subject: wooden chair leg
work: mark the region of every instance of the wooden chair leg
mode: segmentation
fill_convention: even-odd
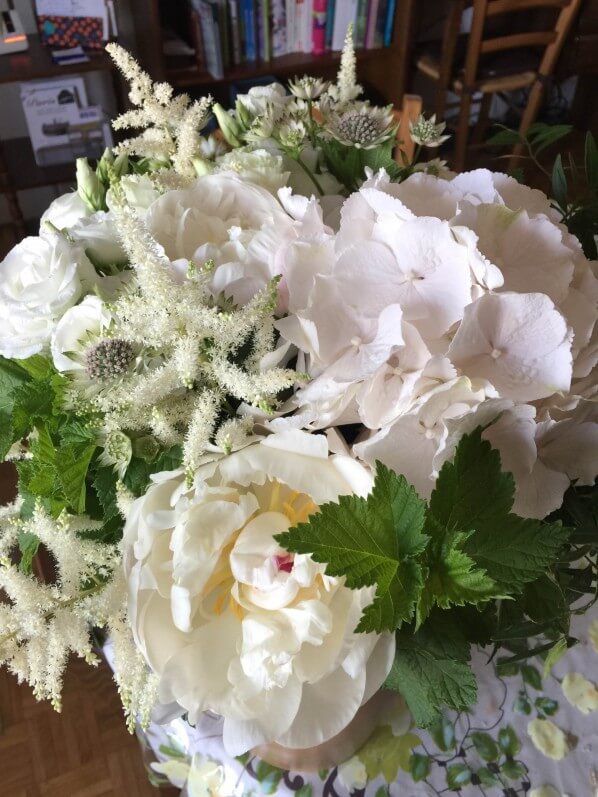
[[[478,120],[473,132],[471,141],[472,145],[479,146],[483,141],[488,127],[490,110],[494,96],[494,93],[485,93],[481,97]]]
[[[520,135],[525,135],[530,127],[536,119],[541,106],[544,94],[544,85],[538,81],[533,86],[529,96],[527,104],[520,123],[519,130]],[[520,158],[525,148],[523,144],[519,144],[514,147],[508,164],[509,171],[510,170],[520,165]]]
[[[463,171],[465,164],[466,154],[469,132],[469,122],[472,99],[470,92],[464,92],[461,96],[461,101],[459,118],[455,141],[455,151],[453,157],[453,168],[458,172]]]

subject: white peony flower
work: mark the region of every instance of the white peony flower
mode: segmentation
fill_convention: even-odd
[[[0,334],[0,353],[6,357],[26,358],[41,351],[49,342],[55,323],[69,307],[76,303],[86,288],[91,286],[96,278],[93,268],[79,247],[71,246],[59,235],[49,235],[44,237],[27,237],[10,251],[0,266],[0,317],[2,321],[2,330]]]
[[[91,216],[93,212],[80,196],[77,191],[73,191],[64,194],[53,201],[41,217],[40,224],[40,233],[46,232],[47,228],[46,222],[48,222],[59,230],[65,230],[69,231],[76,224],[83,219]]]
[[[465,309],[464,317],[449,348],[448,355],[452,362],[468,376],[486,379],[493,384],[501,396],[521,401],[539,399],[570,388],[572,369],[571,343],[572,335],[564,319],[547,296],[538,293],[524,294],[506,293],[484,295]]]
[[[131,510],[124,533],[125,568],[129,584],[129,613],[137,645],[160,680],[160,700],[187,712],[192,724],[205,709],[224,716],[224,744],[230,754],[239,754],[260,744],[276,741],[288,747],[309,748],[334,736],[348,724],[359,708],[383,683],[394,656],[394,635],[356,634],[354,630],[364,607],[372,601],[373,589],[348,590],[342,580],[323,576],[324,567],[313,562],[309,556],[290,556],[278,546],[272,536],[308,517],[320,504],[350,493],[366,494],[371,487],[371,475],[348,455],[329,456],[326,438],[295,430],[273,435],[221,459],[206,461],[197,471],[193,488],[189,491],[180,472],[162,474]]]

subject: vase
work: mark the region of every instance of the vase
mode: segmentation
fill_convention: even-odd
[[[362,705],[351,721],[340,733],[321,744],[308,748],[288,748],[276,743],[258,746],[252,750],[253,754],[272,765],[286,770],[304,772],[316,772],[323,769],[330,769],[351,758],[367,741],[375,729],[384,723],[384,718],[391,715],[401,699],[396,693],[381,689],[366,703]]]

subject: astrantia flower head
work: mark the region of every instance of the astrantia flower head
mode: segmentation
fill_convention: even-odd
[[[321,79],[309,76],[304,77],[295,79],[289,82],[289,89],[294,96],[302,100],[314,100],[320,97],[328,88],[328,82]]]
[[[101,340],[86,351],[86,372],[90,379],[101,381],[117,378],[127,372],[131,364],[135,359],[135,352],[133,346],[126,340],[119,338],[106,338]]]
[[[443,135],[447,123],[443,122],[436,124],[436,116],[434,113],[427,121],[421,113],[415,122],[410,122],[410,129],[411,137],[415,143],[425,147],[435,148],[439,146],[451,136]]]
[[[113,468],[118,474],[121,480],[124,476],[132,456],[132,443],[130,438],[125,434],[119,431],[112,431],[101,435],[101,442],[103,446],[103,450],[100,456],[100,463],[105,466]]]
[[[344,145],[364,149],[372,149],[386,142],[395,134],[396,126],[390,108],[384,108],[372,107],[365,104],[337,114],[332,114],[326,121],[326,131],[334,138]]]

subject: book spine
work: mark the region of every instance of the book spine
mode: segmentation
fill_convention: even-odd
[[[313,46],[313,0],[303,0],[303,14],[302,21],[301,44],[301,48],[302,52],[311,54]]]
[[[223,79],[224,75],[223,68],[221,48],[220,35],[218,27],[218,13],[217,8],[208,2],[200,2],[198,10],[200,17],[202,37],[204,47],[206,66],[207,71],[216,79]]]
[[[242,13],[245,49],[245,56],[248,61],[257,61],[256,17],[254,4],[253,0],[241,0],[242,6]]]
[[[396,8],[396,0],[389,0],[384,35],[384,47],[391,46],[394,24],[394,20]]]
[[[368,0],[359,0],[356,17],[354,42],[356,48],[361,48],[365,47],[365,43],[368,15]]]
[[[205,53],[204,50],[200,16],[197,10],[191,9],[190,15],[191,29],[191,35],[193,44],[195,51],[195,57],[197,65],[199,71],[204,71],[206,67]]]
[[[293,52],[303,52],[303,47],[304,15],[305,9],[305,0],[295,0],[294,30],[293,43]]]
[[[271,60],[272,54],[272,49],[270,25],[270,0],[261,0],[261,14],[262,46],[262,59],[267,61]]]
[[[239,9],[238,0],[228,0],[230,31],[232,63],[235,65],[240,65],[243,59],[242,54],[241,31],[239,15]]]
[[[326,28],[327,0],[313,0],[312,29],[312,51],[314,55],[320,55],[324,53],[326,49]]]
[[[335,10],[335,16],[333,34],[332,49],[336,51],[342,50],[348,27],[351,24],[355,24],[357,5],[357,0],[338,0]]]
[[[384,40],[384,35],[386,23],[386,17],[388,5],[388,0],[380,0],[378,11],[374,36],[374,47],[379,48],[383,46]]]
[[[366,48],[370,49],[374,47],[374,42],[378,10],[379,0],[370,0],[367,24],[366,29],[366,37],[365,44]]]
[[[282,56],[287,53],[287,31],[286,8],[285,0],[271,0],[271,13],[272,53],[274,57]]]
[[[325,42],[326,50],[330,50],[332,46],[332,42],[334,22],[336,0],[328,0],[327,14],[326,21],[326,25]]]
[[[217,7],[218,21],[218,26],[220,35],[222,59],[224,68],[228,68],[231,63],[231,57],[229,35],[228,15],[227,10],[227,0],[220,0]]]

